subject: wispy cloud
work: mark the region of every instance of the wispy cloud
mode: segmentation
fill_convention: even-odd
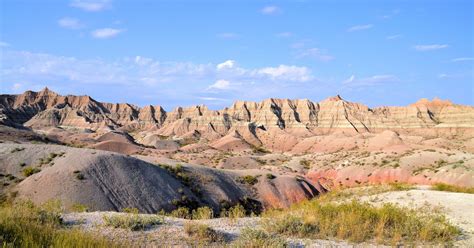
[[[0,47],[9,47],[10,45],[10,44],[6,42],[0,41]]]
[[[391,35],[386,37],[387,40],[392,40],[397,39],[403,37],[403,35],[399,34],[394,34],[396,35]]]
[[[101,29],[97,29],[91,32],[91,34],[94,38],[101,39],[105,39],[114,37],[123,32],[125,30],[120,29],[108,28],[103,28]]]
[[[398,77],[395,76],[390,74],[383,74],[379,75],[374,75],[369,77],[359,78],[358,78],[354,75],[352,75],[347,79],[342,82],[343,86],[348,87],[354,88],[361,87],[368,87],[375,86],[387,83],[392,83],[397,82],[399,81]]]
[[[431,44],[429,45],[415,45],[414,48],[415,50],[420,51],[429,51],[442,49],[447,48],[450,46],[446,44]]]
[[[399,9],[395,9],[393,10],[388,14],[387,14],[380,16],[384,19],[389,19],[399,14],[400,12],[400,10]]]
[[[289,32],[280,32],[282,33],[277,33],[276,36],[278,37],[285,38],[293,36],[293,33]]]
[[[67,88],[71,90],[75,88],[102,89],[98,94],[106,89],[115,88],[126,90],[132,89],[140,94],[146,95],[152,92],[159,92],[179,104],[186,104],[197,97],[232,99],[242,98],[243,94],[248,99],[275,97],[284,93],[288,96],[291,91],[295,97],[304,89],[315,88],[317,80],[309,68],[303,66],[287,65],[256,67],[243,67],[231,59],[218,63],[167,62],[141,56],[129,57],[111,61],[99,58],[89,59],[81,59],[73,57],[57,56],[49,54],[7,50],[2,52],[1,62],[4,66],[0,72],[0,83],[6,89],[12,89],[14,83],[28,82],[28,85],[44,85]],[[31,87],[24,84],[22,88],[31,88]],[[165,101],[156,97],[156,100]]]
[[[240,35],[236,33],[230,32],[226,32],[222,33],[216,34],[218,35],[216,36],[222,39],[236,39],[240,37]]]
[[[221,79],[220,79],[213,84],[208,87],[208,89],[209,89],[226,90],[230,88],[231,84],[230,81]]]
[[[301,51],[297,54],[297,58],[312,58],[321,61],[330,61],[334,59],[334,57],[330,55],[329,55],[324,51],[318,48],[308,48],[310,49],[305,49]]]
[[[217,64],[216,68],[218,69],[216,70],[219,70],[232,69],[236,67],[236,62],[233,60],[227,60],[221,63]]]
[[[111,0],[75,0],[70,3],[71,8],[72,7],[73,7],[81,9],[85,11],[92,12],[98,12],[106,9],[110,7]]]
[[[359,25],[353,26],[347,29],[348,32],[352,32],[364,30],[370,29],[374,27],[374,25],[372,24],[366,24],[364,25]]]
[[[281,10],[278,6],[272,5],[268,5],[270,6],[266,6],[261,9],[261,13],[267,15],[275,14],[280,12]]]
[[[474,61],[474,58],[472,57],[458,57],[460,58],[455,58],[450,61],[453,62],[457,62],[470,61]]]
[[[83,27],[83,26],[79,20],[74,18],[66,17],[65,17],[58,20],[58,25],[61,27],[69,29],[79,29]]]

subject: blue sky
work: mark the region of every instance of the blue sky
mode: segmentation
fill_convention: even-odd
[[[38,90],[46,86],[62,94],[87,94],[100,101],[133,103],[138,105],[159,104],[169,110],[179,105],[205,104],[214,110],[230,105],[235,100],[261,100],[267,98],[307,98],[316,101],[338,94],[347,100],[365,103],[370,106],[411,104],[420,98],[439,97],[463,104],[474,105],[474,4],[471,0],[381,1],[358,0],[346,1],[249,1],[215,1],[73,0],[2,0],[0,4],[0,93],[20,93],[28,89]]]

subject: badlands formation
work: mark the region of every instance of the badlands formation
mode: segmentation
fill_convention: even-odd
[[[205,106],[179,107],[169,113],[159,106],[140,107],[125,103],[117,104],[99,102],[88,96],[60,95],[46,88],[39,92],[28,91],[18,95],[0,95],[0,180],[3,186],[0,193],[11,192],[39,203],[58,198],[68,207],[78,203],[85,204],[92,210],[108,210],[119,211],[129,206],[145,213],[155,213],[161,210],[170,211],[180,206],[210,206],[217,212],[226,206],[240,203],[249,211],[258,212],[268,208],[282,208],[339,187],[368,185],[394,182],[429,185],[440,182],[465,187],[474,187],[474,107],[461,105],[439,99],[429,100],[423,99],[406,107],[384,107],[370,108],[362,104],[349,102],[337,96],[318,102],[308,100],[268,99],[261,102],[237,101],[232,106],[218,111],[210,110]],[[22,173],[26,167],[31,168],[32,176]]]

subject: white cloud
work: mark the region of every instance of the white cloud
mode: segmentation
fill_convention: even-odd
[[[438,78],[444,79],[442,78],[447,78],[450,76],[448,74],[442,73],[443,74],[440,74],[439,73]]]
[[[285,38],[287,38],[293,36],[293,33],[289,32],[282,32],[275,35],[278,37]]]
[[[261,13],[267,15],[275,14],[280,12],[280,8],[276,6],[272,5],[270,6],[266,6],[261,9]]]
[[[78,19],[67,17],[65,17],[58,20],[58,25],[61,27],[71,29],[79,29],[83,27],[83,26]]]
[[[221,33],[217,34],[218,37],[224,39],[235,39],[239,37],[239,35],[235,33],[229,32],[224,32],[226,33]]]
[[[233,60],[228,60],[224,62],[217,65],[216,67],[218,70],[231,69],[235,67],[236,66],[236,62]]]
[[[125,30],[110,28],[103,28],[101,29],[97,29],[91,32],[91,33],[94,38],[103,39],[111,38],[116,36],[124,31]]]
[[[348,32],[352,32],[364,30],[369,29],[374,27],[374,25],[372,24],[366,24],[364,25],[359,25],[353,26],[347,29]]]
[[[309,68],[290,65],[280,65],[276,67],[250,68],[242,68],[232,59],[219,64],[196,64],[188,62],[164,62],[139,56],[110,61],[98,58],[94,59],[80,59],[73,57],[56,56],[49,54],[5,50],[0,60],[4,66],[0,72],[0,83],[7,83],[30,82],[34,84],[43,84],[53,82],[69,83],[75,85],[113,85],[145,87],[155,87],[168,85],[173,88],[181,87],[181,91],[209,88],[208,82],[218,79],[210,89],[223,89],[244,90],[245,86],[271,84],[296,84],[310,81],[315,79]],[[239,85],[243,87],[231,87]],[[178,87],[179,84],[185,84]]]
[[[230,85],[230,81],[221,79],[219,80],[218,80],[213,84],[208,87],[208,89],[212,89],[225,90],[229,89],[231,84]]]
[[[344,80],[343,83],[344,84],[352,83],[354,81],[355,77],[354,75],[351,75],[348,79]]]
[[[395,34],[397,35],[391,35],[386,37],[387,40],[391,40],[400,38],[403,36],[399,34]]]
[[[399,80],[396,76],[388,74],[384,74],[380,75],[376,75],[359,79],[354,75],[350,75],[352,76],[342,82],[343,85],[349,87],[367,87],[374,86],[382,84],[390,83],[399,82]]]
[[[73,7],[81,9],[85,11],[92,12],[96,12],[104,10],[110,7],[110,2],[112,1],[106,0],[75,0],[70,3],[71,8],[72,7]]]
[[[473,61],[474,59],[473,57],[461,57],[459,58],[455,58],[450,61],[453,62],[458,62],[469,61]]]
[[[311,48],[304,50],[300,51],[297,55],[297,58],[302,58],[307,57],[315,59],[322,61],[326,61],[324,62],[330,61],[334,59],[334,57],[325,53],[325,52],[318,48]]]
[[[270,76],[269,77],[274,80],[282,80],[299,82],[303,82],[308,81],[313,79],[310,70],[306,67],[291,66],[285,65],[281,65],[277,67],[268,67],[257,70],[256,73],[260,75]]]
[[[415,45],[414,48],[418,51],[429,51],[442,49],[450,47],[448,46],[450,45],[442,44],[433,44],[429,45]]]
[[[9,47],[10,45],[10,44],[6,42],[0,41],[0,47]]]

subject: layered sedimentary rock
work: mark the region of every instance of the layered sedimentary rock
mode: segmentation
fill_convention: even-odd
[[[49,126],[70,127],[97,130],[126,128],[140,131],[153,130],[157,135],[179,137],[185,136],[189,133],[199,133],[199,137],[208,140],[218,139],[236,131],[240,134],[240,139],[254,146],[264,145],[279,150],[288,150],[287,146],[295,145],[294,136],[300,141],[304,138],[342,131],[353,134],[379,132],[386,130],[401,132],[437,135],[441,132],[447,132],[451,135],[460,133],[472,135],[474,126],[474,107],[454,104],[450,102],[437,99],[431,101],[424,99],[405,107],[380,107],[371,109],[365,105],[346,101],[339,96],[332,97],[320,102],[313,102],[309,100],[268,99],[261,102],[237,101],[232,106],[218,111],[210,110],[205,106],[179,107],[169,113],[159,106],[147,106],[142,108],[129,104],[101,103],[88,96],[62,96],[45,88],[39,92],[28,91],[19,95],[0,95],[0,123],[11,126],[28,126],[34,129]],[[273,142],[283,137],[287,143],[284,147]]]

